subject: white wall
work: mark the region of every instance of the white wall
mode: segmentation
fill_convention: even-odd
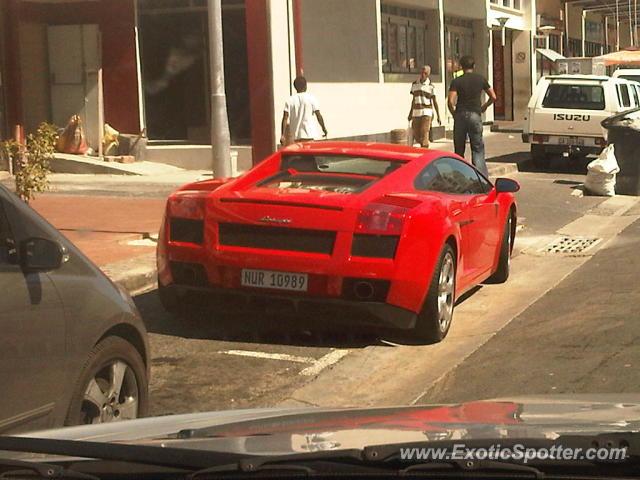
[[[280,139],[281,131],[280,125],[285,101],[291,94],[293,90],[292,82],[295,77],[295,63],[293,58],[294,52],[293,41],[291,37],[293,31],[292,26],[291,4],[290,0],[274,0],[270,2],[269,16],[272,54],[271,71],[273,82],[273,104],[272,108],[273,118],[263,120],[274,122],[275,127],[274,132],[273,145],[277,147]]]
[[[330,138],[337,138],[373,134],[387,133],[394,129],[408,127],[408,115],[411,103],[410,83],[388,83],[384,84],[366,83],[311,83],[308,90],[318,98],[323,117],[324,117]],[[443,83],[435,83],[436,95],[443,121],[445,117],[446,101]]]
[[[376,0],[304,0],[301,2],[302,18],[304,72],[308,81],[325,82],[358,82],[379,81],[378,47],[378,34],[377,7]]]
[[[535,79],[531,72],[531,61],[530,32],[526,31],[519,32],[514,30],[512,46],[514,59],[513,68],[513,94],[514,100],[513,104],[514,118],[515,121],[522,121],[526,112],[526,108],[532,92],[532,78]],[[525,59],[519,63],[516,57],[519,53],[525,53]]]
[[[487,9],[485,0],[446,0],[443,2],[444,10],[444,14],[447,15],[463,17],[469,19],[482,19],[486,18]]]

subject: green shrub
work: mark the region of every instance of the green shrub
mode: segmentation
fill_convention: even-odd
[[[17,196],[27,203],[34,198],[36,193],[46,191],[49,187],[48,175],[50,171],[49,160],[55,151],[55,146],[58,136],[56,127],[47,123],[42,123],[34,134],[27,135],[24,147],[14,140],[8,140],[0,143],[0,149],[12,164]]]

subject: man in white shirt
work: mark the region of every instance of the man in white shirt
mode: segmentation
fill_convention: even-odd
[[[295,142],[308,141],[320,138],[320,133],[318,125],[322,128],[323,135],[327,137],[327,130],[324,123],[324,120],[320,112],[318,102],[314,96],[306,92],[307,88],[307,80],[303,77],[297,77],[294,81],[294,86],[297,92],[289,98],[285,104],[281,128],[281,144],[286,145],[290,143],[289,139],[293,139]]]
[[[429,78],[431,71],[430,65],[424,65],[421,71],[420,78],[412,83],[411,89],[412,101],[408,119],[411,123],[413,135],[413,143],[425,147],[429,147],[429,133],[434,113],[434,109],[437,116],[438,123],[441,124],[440,114],[438,104],[435,96],[434,87]]]

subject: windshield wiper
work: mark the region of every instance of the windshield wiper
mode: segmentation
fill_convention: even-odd
[[[96,459],[128,462],[191,470],[205,468],[212,465],[225,464],[241,459],[247,459],[249,455],[234,453],[156,446],[134,445],[114,443],[20,437],[0,436],[0,451],[11,451]]]
[[[46,479],[65,479],[88,480],[101,480],[93,475],[86,474],[62,467],[62,466],[44,463],[23,461],[3,458],[0,458],[0,469],[3,470],[0,474],[0,479],[11,478],[15,477],[23,479],[25,476]]]

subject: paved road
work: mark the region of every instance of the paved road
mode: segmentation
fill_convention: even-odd
[[[636,221],[612,242],[545,296],[529,308],[494,337],[480,350],[469,357],[450,375],[420,399],[419,403],[453,402],[518,395],[564,393],[616,393],[637,392],[640,381],[640,324],[638,320],[638,301],[640,297],[640,259],[637,252],[640,247],[640,221]],[[640,215],[640,209],[636,208],[629,215]]]
[[[204,312],[187,321],[175,320],[161,309],[155,290],[136,297],[136,301],[151,332],[152,359],[151,414],[158,414],[277,405],[334,363],[375,347],[376,352],[408,339],[356,326],[344,328],[349,319],[335,319],[339,324],[312,325],[306,319],[259,315],[229,315],[213,316]],[[514,175],[524,187],[519,195],[520,211],[524,224],[518,245],[525,248],[537,239],[553,233],[562,226],[580,217],[605,199],[601,197],[581,197],[574,194],[584,175],[569,172],[559,173],[526,172]],[[487,308],[487,295],[473,295],[464,302],[464,312]],[[509,284],[492,287],[493,291],[509,296]],[[436,356],[438,349],[415,351],[422,355],[431,352]],[[376,369],[375,364],[362,367]],[[489,308],[501,308],[498,304]]]

